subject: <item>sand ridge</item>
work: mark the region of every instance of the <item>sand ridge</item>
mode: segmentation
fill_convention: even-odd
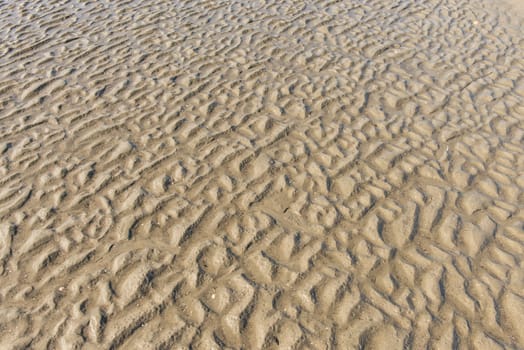
[[[523,348],[524,255],[524,39],[520,19],[486,1],[271,1],[50,1],[0,3],[0,343],[12,349],[120,349],[244,349]]]

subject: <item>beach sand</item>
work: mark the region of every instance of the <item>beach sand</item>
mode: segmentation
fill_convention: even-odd
[[[353,0],[61,1],[2,1],[0,12],[0,349],[524,349],[524,19],[519,2],[436,0]]]

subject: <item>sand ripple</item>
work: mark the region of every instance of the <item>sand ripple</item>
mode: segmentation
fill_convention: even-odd
[[[0,1],[0,343],[7,349],[117,349],[259,349],[403,349],[477,349],[524,348],[524,141],[524,42],[522,18],[482,0],[312,1],[51,1]]]

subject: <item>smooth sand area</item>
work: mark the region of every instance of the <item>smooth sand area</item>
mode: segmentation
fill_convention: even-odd
[[[524,1],[520,0],[503,0],[506,6],[506,10],[511,12],[511,16],[516,17],[514,16],[519,16],[524,19]],[[495,4],[497,4],[496,1]]]
[[[524,349],[524,25],[517,0],[507,0],[504,6],[492,0],[319,0],[87,1],[75,0],[17,1],[0,1],[0,349]]]

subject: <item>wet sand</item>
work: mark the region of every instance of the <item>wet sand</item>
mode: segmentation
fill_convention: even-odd
[[[447,349],[524,349],[524,18],[515,1],[503,6],[487,0],[309,1],[55,1],[0,2],[0,342],[2,349]]]

